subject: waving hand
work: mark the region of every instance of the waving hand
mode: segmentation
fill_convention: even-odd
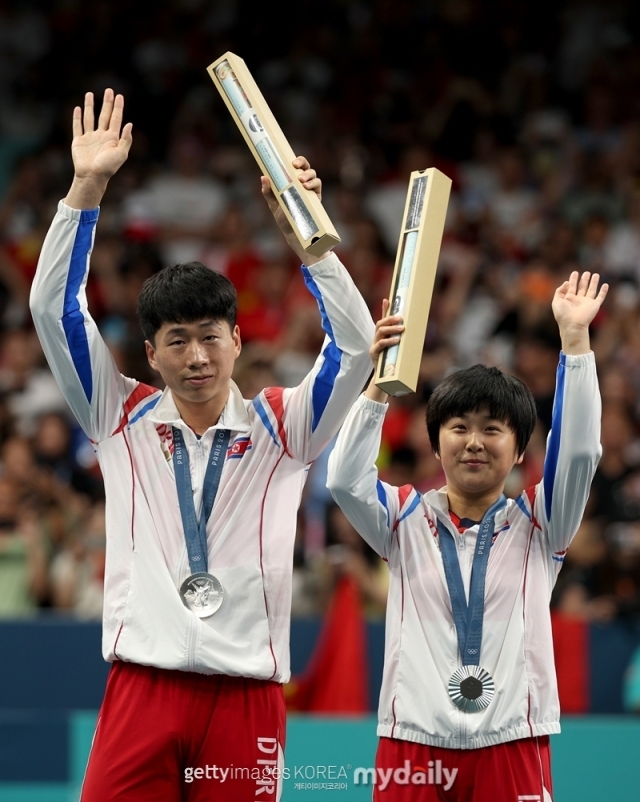
[[[608,290],[608,284],[603,284],[598,290],[599,274],[586,272],[581,275],[575,270],[570,276],[569,280],[564,282],[555,292],[552,304],[553,313],[558,324],[562,342],[563,351],[568,354],[576,354],[585,353],[590,350],[588,327],[595,317],[606,297]]]
[[[76,107],[73,113],[73,131],[72,154],[75,173],[72,187],[65,202],[76,209],[93,208],[99,204],[109,179],[113,176],[126,160],[132,143],[132,123],[127,123],[121,131],[124,103],[123,95],[115,95],[112,89],[106,89],[97,126],[95,126],[93,93],[89,92],[85,95],[84,109]]]

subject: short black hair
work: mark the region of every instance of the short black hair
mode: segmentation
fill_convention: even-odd
[[[430,396],[427,406],[426,417],[428,433],[434,453],[439,454],[439,434],[442,425],[452,418],[487,409],[492,418],[505,422],[515,433],[518,455],[523,453],[534,430],[537,415],[534,399],[530,391],[522,381],[501,371],[497,368],[478,364],[468,368],[455,372],[441,382]]]
[[[229,279],[199,262],[191,262],[166,267],[145,281],[137,301],[137,312],[141,329],[146,340],[153,343],[157,332],[166,322],[189,323],[205,319],[227,321],[231,329],[235,328],[237,312],[237,291]]]

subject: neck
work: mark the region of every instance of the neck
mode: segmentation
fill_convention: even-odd
[[[502,490],[476,497],[460,494],[454,489],[447,487],[446,490],[450,509],[460,518],[466,518],[476,521],[481,521],[487,511],[501,496]]]
[[[203,434],[212,426],[218,422],[228,398],[230,390],[226,387],[226,392],[206,402],[190,402],[173,394],[174,401],[182,419],[189,427],[199,435]]]

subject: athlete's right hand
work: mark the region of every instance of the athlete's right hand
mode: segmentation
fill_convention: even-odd
[[[84,110],[78,106],[73,109],[73,132],[72,155],[76,179],[95,179],[106,181],[113,176],[126,160],[132,143],[132,123],[127,123],[121,131],[124,102],[124,97],[120,93],[114,97],[113,89],[107,88],[104,94],[98,125],[94,129],[94,97],[92,91],[85,94]]]
[[[401,315],[388,315],[390,304],[389,300],[385,298],[382,303],[382,317],[375,325],[375,330],[373,342],[369,350],[370,356],[374,365],[377,366],[378,358],[381,352],[387,348],[398,344],[401,335],[404,330],[403,320]]]
[[[382,304],[382,317],[376,322],[374,336],[369,352],[374,368],[374,372],[364,395],[371,400],[385,404],[389,396],[375,384],[378,359],[381,352],[387,348],[398,344],[404,328],[402,315],[389,315],[390,305],[389,299],[384,298]]]

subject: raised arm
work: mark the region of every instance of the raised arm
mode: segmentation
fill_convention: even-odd
[[[268,179],[262,178],[263,191],[271,210],[287,241],[302,263],[303,276],[308,289],[317,301],[325,334],[322,350],[312,369],[298,387],[286,390],[270,388],[262,393],[254,402],[259,414],[273,433],[273,437],[295,459],[305,464],[314,460],[332,439],[342,424],[348,411],[362,389],[371,371],[368,352],[373,333],[373,322],[365,303],[347,271],[336,256],[330,252],[320,257],[313,257],[303,250],[270,190]],[[305,158],[300,156],[292,164],[302,171],[299,177],[306,189],[321,194],[321,183]]]
[[[366,392],[358,399],[349,412],[330,457],[327,484],[334,498],[354,527],[379,555],[388,559],[393,529],[410,494],[409,489],[393,487],[379,480],[376,465],[380,444],[382,425],[387,407],[387,394],[377,388],[372,377]],[[369,350],[371,361],[376,364],[380,352],[385,348],[396,343],[403,328],[400,316],[386,317],[390,303],[385,299],[383,303],[383,318],[376,323],[373,341]]]
[[[551,431],[548,438],[543,477],[538,493],[534,512],[538,521],[545,527],[550,548],[555,559],[560,563],[582,519],[592,479],[601,455],[600,436],[601,403],[594,356],[590,349],[589,326],[605,299],[608,289],[606,283],[598,290],[599,274],[574,272],[556,291],[552,305],[562,341],[562,351],[558,368]]]
[[[94,127],[93,94],[87,93],[83,110],[78,107],[74,108],[72,153],[75,176],[67,197],[61,203],[44,243],[30,296],[30,305],[35,327],[51,369],[77,419],[90,438],[96,441],[106,438],[118,428],[128,412],[135,410],[145,397],[156,391],[120,374],[88,311],[85,289],[100,203],[110,178],[126,160],[131,143],[131,125],[127,124],[121,132],[123,98],[106,89],[98,126]]]

